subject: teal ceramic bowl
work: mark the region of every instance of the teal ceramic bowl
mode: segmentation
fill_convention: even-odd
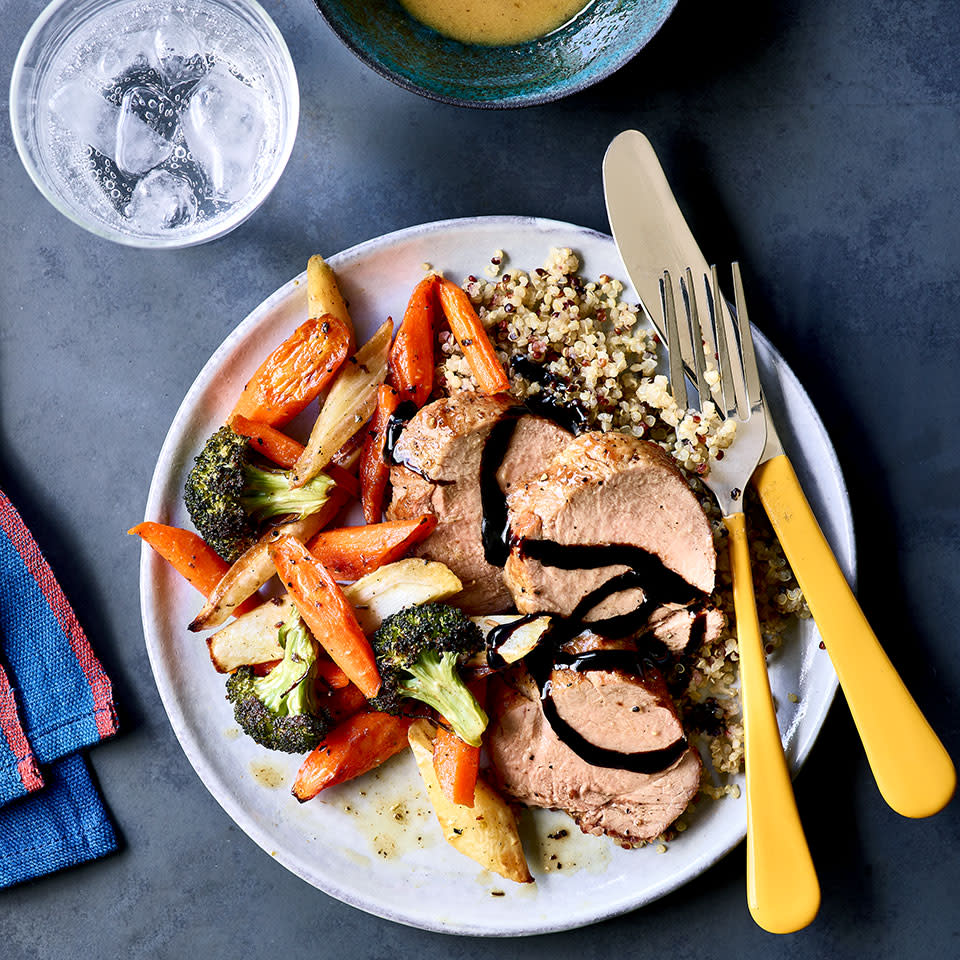
[[[495,47],[464,44],[442,36],[410,16],[396,0],[314,0],[319,11],[340,39],[365,63],[400,86],[427,97],[452,104],[482,108],[503,108],[533,105],[555,100],[590,86],[622,67],[655,35],[676,4],[676,0],[595,0],[571,21],[544,37],[519,45]]]

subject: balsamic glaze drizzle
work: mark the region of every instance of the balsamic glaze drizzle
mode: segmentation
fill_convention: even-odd
[[[689,604],[705,595],[667,567],[654,555],[634,545],[567,545],[545,540],[521,540],[520,553],[547,565],[568,570],[616,566],[630,567],[585,596],[567,618],[555,617],[536,648],[523,659],[538,688],[545,717],[558,738],[590,765],[652,774],[671,766],[687,750],[688,742],[683,736],[663,749],[630,753],[608,750],[590,743],[560,717],[551,695],[551,674],[554,669],[593,670],[620,670],[642,676],[671,661],[662,644],[649,643],[641,650],[602,650],[573,655],[563,653],[560,648],[586,629],[608,638],[627,637],[641,632],[653,610],[667,602]],[[482,511],[481,534],[486,562],[502,568],[513,545],[505,496],[496,477],[522,415],[531,414],[548,419],[576,435],[589,428],[587,412],[576,402],[563,403],[553,394],[540,393],[507,409],[491,429],[481,454],[480,479]],[[417,411],[415,403],[408,401],[400,405],[387,423],[383,454],[386,462],[403,466],[432,483],[445,483],[428,477],[412,463],[396,460],[395,447],[406,424]],[[631,613],[587,622],[586,615],[603,600],[623,590],[642,588],[644,601]],[[545,615],[536,612],[493,628],[486,637],[486,660],[491,670],[503,670],[509,665],[497,651],[515,630]],[[557,376],[527,357],[514,357],[511,366],[526,379],[546,385],[559,382]],[[702,628],[700,615],[696,627]]]
[[[544,715],[557,737],[587,763],[597,766],[647,774],[658,772],[672,765],[688,748],[688,740],[682,736],[666,747],[658,750],[628,753],[602,748],[586,740],[560,716],[552,697],[551,673],[555,670],[618,670],[643,677],[658,676],[661,664],[669,663],[669,654],[659,641],[651,640],[639,649],[610,649],[571,654],[564,653],[560,648],[584,630],[589,629],[607,637],[628,636],[637,632],[645,625],[652,609],[664,602],[655,598],[646,588],[644,602],[632,613],[602,621],[584,621],[584,616],[604,599],[625,589],[644,586],[640,572],[632,570],[612,578],[583,598],[568,618],[555,617],[537,647],[524,658],[524,663],[539,692]],[[503,669],[504,661],[494,650],[523,624],[544,615],[540,613],[527,615],[514,622],[497,627],[487,636],[487,661],[492,670]],[[688,590],[693,589],[683,581]]]
[[[385,430],[383,452],[383,459],[387,464],[401,466],[420,477],[428,482],[441,486],[449,485],[454,481],[448,480],[439,480],[430,477],[414,463],[404,460],[398,460],[396,456],[396,446],[408,422],[417,413],[418,408],[415,402],[411,400],[400,404],[388,420]]]
[[[498,649],[519,629],[525,625],[543,617],[542,613],[535,613],[522,616],[513,621],[498,625],[491,629],[487,635],[485,643],[485,649],[487,664],[491,670],[496,671],[506,669],[509,665],[499,653]]]
[[[525,401],[528,412],[548,419],[577,436],[590,428],[589,416],[585,408],[575,399],[564,399],[555,392],[542,391],[527,397]],[[515,355],[511,360],[511,366],[514,371],[529,381],[537,383],[542,387],[549,387],[564,384],[563,378],[549,370],[543,363],[539,363],[525,355]]]
[[[389,419],[385,429],[383,452],[384,459],[388,464],[401,465],[395,458],[395,449],[404,428],[411,418],[417,413],[418,408],[414,400],[408,400],[399,404]],[[404,466],[409,466],[404,462]]]
[[[589,418],[585,409],[578,403],[574,401],[562,401],[550,394],[536,394],[528,397],[525,401],[526,411],[532,414],[549,420],[576,436],[589,429]]]
[[[548,369],[543,363],[538,363],[525,354],[516,354],[510,360],[512,370],[531,382],[536,382],[542,386],[557,385],[563,382],[562,378]]]
[[[497,473],[509,448],[520,417],[528,411],[522,406],[518,405],[508,409],[493,426],[485,442],[481,456],[480,473],[480,486],[482,510],[481,523],[481,538],[486,561],[493,566],[503,567],[510,553],[511,535],[506,498],[497,478]]]
[[[555,670],[575,670],[581,672],[596,670],[620,671],[651,679],[659,678],[659,673],[650,652],[645,650],[613,649],[590,651],[577,654],[567,654],[545,645],[528,655],[525,661],[529,672],[540,690],[541,705],[545,716],[557,737],[580,757],[591,765],[647,774],[658,772],[672,765],[687,749],[689,743],[683,735],[663,749],[632,752],[615,751],[597,746],[584,738],[561,717],[552,696],[551,673]]]
[[[668,768],[686,751],[689,742],[683,736],[661,750],[627,753],[605,749],[589,742],[560,717],[551,693],[551,674],[554,669],[596,670],[617,669],[643,677],[648,669],[656,673],[659,663],[670,662],[664,645],[652,640],[640,651],[604,650],[575,655],[564,655],[559,648],[586,629],[608,638],[626,637],[641,632],[653,610],[665,603],[691,603],[706,596],[663,564],[659,557],[633,545],[564,545],[552,541],[523,539],[519,548],[522,555],[561,569],[573,570],[625,565],[632,569],[610,578],[598,588],[584,596],[567,618],[555,618],[538,647],[524,659],[528,670],[538,688],[545,717],[558,738],[586,762],[596,766],[649,774]],[[587,621],[585,616],[605,599],[623,591],[638,588],[643,589],[644,599],[632,612],[600,620]]]
[[[665,748],[629,753],[602,748],[585,739],[560,717],[552,697],[548,695],[541,700],[544,714],[559,739],[582,759],[593,766],[631,771],[636,773],[651,774],[665,770],[679,759],[688,748],[688,741],[683,735]]]
[[[664,565],[660,558],[638,546],[626,544],[593,545],[561,544],[554,541],[523,539],[519,546],[521,555],[538,561],[544,565],[567,570],[592,569],[610,566],[626,566],[636,575],[637,583],[624,585],[613,593],[634,586],[642,587],[645,598],[643,606],[648,612],[664,603],[672,602],[686,605],[703,596],[702,592]],[[598,599],[591,606],[597,606]]]

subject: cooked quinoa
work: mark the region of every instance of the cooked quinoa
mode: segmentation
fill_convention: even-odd
[[[700,479],[735,438],[736,423],[722,418],[710,401],[699,411],[680,409],[674,400],[667,377],[657,372],[660,338],[643,324],[640,308],[622,299],[623,283],[605,274],[592,281],[579,276],[580,260],[569,248],[554,248],[542,267],[529,272],[512,268],[504,251],[495,251],[482,277],[471,275],[462,282],[507,371],[514,356],[526,356],[542,365],[551,376],[546,387],[511,373],[512,391],[521,400],[545,390],[561,400],[576,400],[587,413],[592,429],[622,431],[657,443],[675,459],[701,501],[712,526],[717,550],[717,579],[713,602],[725,613],[727,625],[716,642],[706,643],[690,657],[687,682],[678,702],[682,713],[702,717],[707,710],[713,727],[704,734],[715,771],[721,775],[739,772],[743,764],[743,728],[737,691],[738,654],[726,531],[718,506]],[[795,577],[761,509],[748,493],[745,503],[758,612],[767,654],[779,647],[783,631],[794,618],[811,616]],[[469,368],[452,334],[441,334],[441,356],[436,382],[449,393],[477,389]],[[714,798],[740,795],[735,785],[716,786],[705,767],[702,793]],[[716,383],[717,371],[708,369],[708,381]]]
[[[558,381],[549,389],[564,398],[577,401],[588,413],[595,429],[624,431],[660,443],[688,472],[704,473],[710,459],[734,440],[735,422],[723,420],[709,401],[701,412],[680,410],[672,397],[667,377],[657,373],[659,337],[642,325],[638,307],[621,299],[623,283],[603,274],[596,282],[579,277],[579,259],[568,249],[553,249],[544,267],[530,272],[508,269],[496,280],[470,276],[463,284],[507,369],[511,357],[520,353],[540,363]],[[450,393],[477,388],[469,367],[455,340],[450,336],[442,337],[441,383]],[[542,386],[514,373],[514,391],[520,399],[542,391]],[[501,250],[492,259],[505,260]]]

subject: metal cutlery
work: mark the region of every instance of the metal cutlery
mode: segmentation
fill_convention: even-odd
[[[804,495],[791,463],[784,453],[771,418],[766,411],[766,443],[752,482],[802,589],[836,671],[882,796],[893,809],[907,817],[926,817],[938,812],[950,801],[956,787],[956,773],[950,757],[910,695],[860,609]],[[638,292],[652,322],[665,337],[663,318],[647,308],[659,299],[660,272],[665,266],[680,270],[689,266],[696,277],[707,273],[709,268],[675,199],[651,144],[639,131],[626,131],[611,141],[603,167],[608,216],[626,271]],[[716,326],[732,343],[734,322],[722,297],[717,307]],[[680,352],[683,365],[695,377],[694,344],[680,336]],[[708,351],[716,350],[708,335]]]
[[[686,322],[681,326],[693,350],[695,404],[689,404],[680,347],[681,339],[671,275],[665,270],[660,283],[660,297],[669,354],[671,385],[675,401],[684,412],[713,402],[722,416],[736,421],[736,438],[721,460],[716,460],[702,480],[717,500],[728,534],[739,654],[741,706],[744,724],[747,824],[747,901],[753,919],[768,932],[789,933],[807,926],[815,918],[820,902],[820,888],[795,801],[767,675],[765,654],[754,594],[750,558],[743,508],[743,493],[761,457],[767,440],[763,400],[738,264],[732,264],[737,311],[736,338],[730,341],[720,320],[721,300],[715,267],[701,278],[708,318],[704,325],[698,308],[695,277],[689,267],[679,281]],[[713,389],[708,385],[704,340],[716,340],[719,382]]]

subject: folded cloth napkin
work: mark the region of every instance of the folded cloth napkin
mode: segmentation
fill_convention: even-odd
[[[79,751],[116,732],[117,723],[112,686],[40,550],[9,499],[0,491],[0,740],[0,888],[109,853],[116,848],[116,838],[100,798]]]

